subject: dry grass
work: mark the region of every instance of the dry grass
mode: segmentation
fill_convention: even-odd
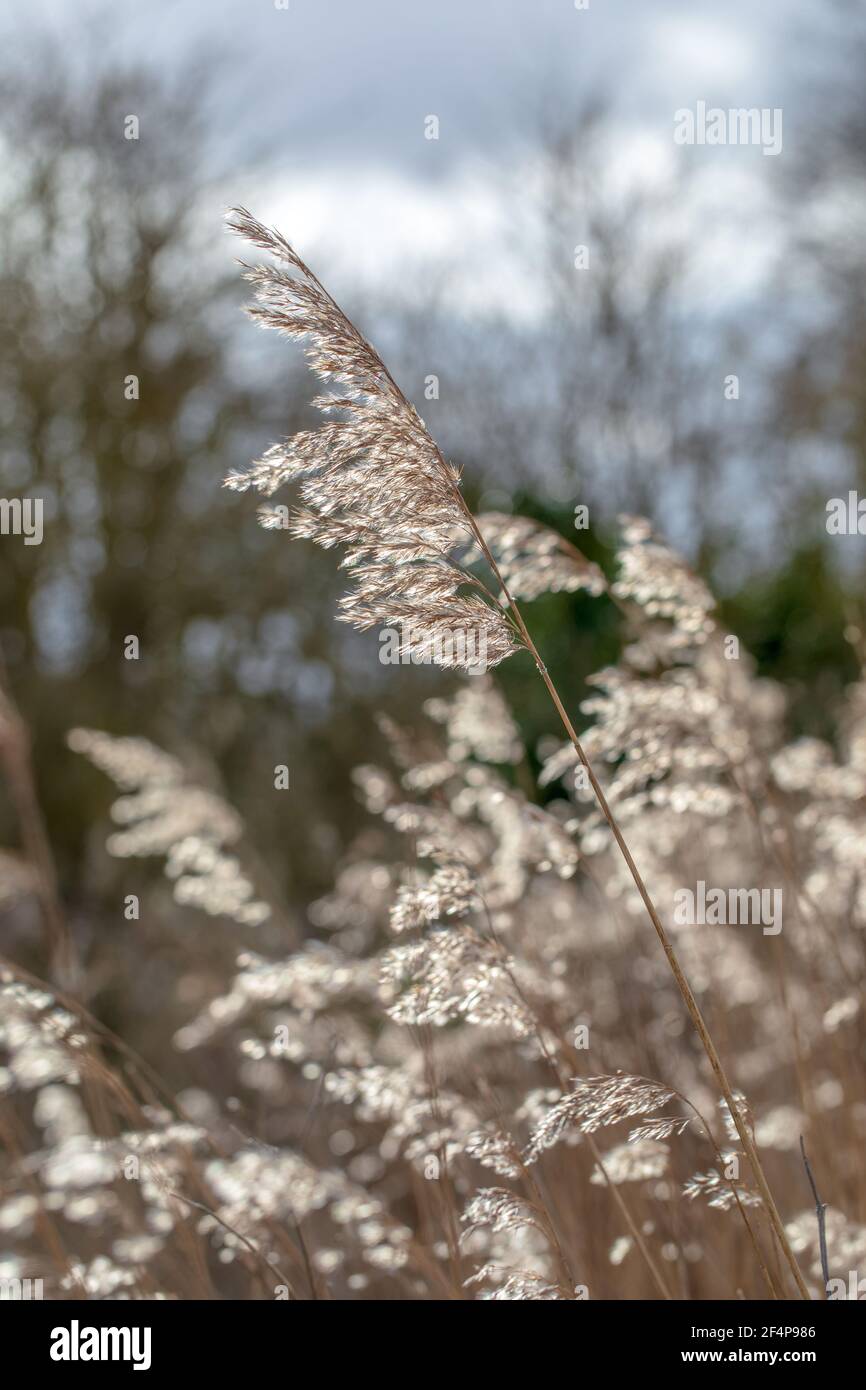
[[[112,853],[163,856],[178,900],[235,923],[241,955],[218,994],[183,1022],[173,1041],[198,1081],[178,1107],[143,1064],[67,997],[43,990],[8,963],[1,996],[3,1184],[0,1224],[13,1250],[2,1273],[48,1278],[51,1296],[366,1298],[658,1298],[823,1296],[815,1207],[799,1150],[802,1133],[824,1202],[830,1275],[845,1280],[866,1261],[861,1005],[866,893],[862,873],[866,771],[866,684],[855,687],[840,718],[838,751],[809,740],[784,746],[784,692],[759,681],[716,626],[707,589],[640,521],[627,520],[613,582],[561,538],[521,518],[471,516],[451,467],[375,352],[285,240],[238,211],[233,226],[278,261],[249,269],[262,322],[305,341],[313,370],[338,389],[317,403],[334,419],[275,448],[229,485],[273,495],[285,482],[300,486],[300,511],[268,505],[263,523],[341,550],[352,586],[341,615],[358,628],[396,629],[397,651],[471,672],[454,696],[429,702],[413,730],[384,723],[393,765],[358,768],[357,788],[381,830],[339,865],[333,893],[310,911],[314,937],[286,959],[263,958],[246,947],[275,910],[237,849],[243,827],[222,799],[189,783],[179,763],[146,743],[75,730],[69,741],[121,786]],[[620,606],[626,640],[618,667],[599,673],[580,739],[517,605],[547,591],[581,587]],[[526,785],[520,734],[489,675],[477,672],[522,651],[535,662],[567,739],[544,750],[544,805]],[[677,905],[702,882],[736,907],[740,920],[678,923]],[[52,882],[40,895],[51,948],[64,937]],[[19,758],[19,798],[40,830]],[[768,919],[761,892],[783,912]]]

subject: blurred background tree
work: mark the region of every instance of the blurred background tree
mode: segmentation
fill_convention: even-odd
[[[331,556],[258,527],[251,500],[222,492],[221,478],[277,438],[309,422],[310,387],[297,352],[243,324],[244,291],[220,231],[222,200],[209,129],[209,84],[220,79],[212,60],[165,80],[148,67],[118,68],[91,58],[85,83],[46,45],[4,77],[1,119],[4,195],[0,203],[0,482],[4,495],[45,498],[45,538],[41,547],[1,540],[0,638],[9,685],[33,732],[37,783],[81,951],[123,931],[122,893],[148,891],[149,968],[162,981],[177,967],[176,946],[158,924],[178,914],[147,864],[117,865],[103,851],[110,788],[63,745],[74,724],[145,736],[178,754],[201,782],[223,790],[243,815],[260,863],[286,907],[281,930],[304,933],[303,907],[330,886],[336,859],[367,829],[351,793],[350,768],[377,755],[377,711],[410,721],[423,699],[451,682],[433,669],[381,667],[377,643],[334,624],[334,601],[342,586]],[[844,555],[826,546],[824,500],[866,481],[866,391],[863,378],[863,244],[864,197],[859,92],[840,83],[831,158],[803,162],[775,191],[792,235],[779,274],[740,322],[700,320],[693,306],[697,268],[681,216],[694,192],[686,168],[660,186],[623,184],[613,169],[617,129],[601,108],[545,120],[538,137],[537,184],[501,188],[514,213],[509,265],[539,292],[540,313],[454,312],[445,288],[450,266],[371,302],[337,292],[384,352],[448,454],[465,469],[467,495],[476,508],[523,511],[555,526],[609,568],[619,510],[648,513],[721,592],[723,617],[757,655],[761,671],[792,686],[794,727],[826,734],[836,699],[856,669],[863,563],[855,537]],[[616,656],[619,624],[607,601],[554,595],[537,603],[532,630],[575,710],[587,675]],[[506,664],[500,677],[533,752],[551,725],[543,691],[522,658]],[[833,234],[809,237],[796,211],[816,188],[839,189]],[[732,414],[721,387],[731,360],[750,388],[742,413]],[[40,950],[25,910],[2,924]],[[824,319],[790,292],[795,263]],[[147,139],[125,140],[124,119],[136,112]],[[590,530],[574,534],[574,505],[589,505]],[[19,830],[5,805],[1,842],[13,845]],[[290,767],[291,793],[273,788],[277,764]],[[424,394],[431,371],[442,380],[438,400]],[[577,245],[589,247],[589,270],[574,265]],[[127,637],[139,638],[139,659],[124,658]]]

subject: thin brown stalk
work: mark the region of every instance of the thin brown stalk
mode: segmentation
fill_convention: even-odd
[[[443,1138],[436,1155],[439,1170],[436,1190],[440,1198],[444,1232],[449,1255],[449,1263],[457,1297],[462,1299],[465,1295],[454,1189],[448,1165],[447,1144]],[[426,1026],[419,1029],[418,1041],[421,1051],[433,1122],[441,1129],[442,1119],[439,1103],[439,1090],[429,1031]]]
[[[604,1166],[600,1152],[592,1134],[587,1133],[586,1137],[593,1155],[606,1184],[611,1190],[613,1197],[658,1290],[666,1301],[672,1301],[672,1296],[617,1185],[612,1182]],[[512,971],[506,966],[506,972],[518,996],[532,1018],[541,1052],[562,1094],[568,1093],[566,1079],[547,1047],[541,1022]],[[482,901],[491,936],[504,951],[495,930],[489,909],[482,896]],[[521,1159],[521,1167],[528,1172]]]
[[[739,1196],[736,1183],[729,1179],[728,1184],[751,1241],[758,1262],[773,1299],[778,1300],[780,1296],[776,1283],[773,1279],[766,1262],[756,1233]],[[696,1105],[679,1091],[671,1087],[673,1092],[695,1115],[702,1126],[713,1148],[722,1171],[725,1167],[724,1158],[708,1122]]]
[[[40,806],[32,765],[29,731],[11,696],[4,686],[0,666],[0,754],[19,827],[23,849],[34,875],[34,888],[43,922],[46,955],[52,980],[68,984],[74,976],[78,956],[60,903],[55,865]]]
[[[585,1135],[594,1159],[634,1240],[650,1271],[657,1287],[666,1301],[672,1301],[672,1296],[653,1259],[644,1239],[621,1194],[607,1172],[599,1149],[592,1134],[586,1133]]]
[[[272,1274],[276,1274],[288,1292],[291,1300],[297,1300],[297,1293],[288,1277],[273,1260],[244,1235],[212,1209],[206,1205],[172,1189],[167,1189],[169,1195],[189,1207],[203,1212],[214,1220],[243,1244]]]

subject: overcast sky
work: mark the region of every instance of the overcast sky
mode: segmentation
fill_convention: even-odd
[[[288,0],[287,10],[268,0],[29,0],[28,9],[0,10],[0,41],[53,33],[83,81],[125,63],[148,64],[160,75],[186,72],[190,58],[205,59],[213,75],[205,166],[212,174],[199,212],[204,244],[227,271],[239,248],[218,230],[227,205],[243,202],[262,220],[278,225],[347,304],[366,294],[364,321],[378,332],[377,305],[385,323],[394,286],[408,299],[448,270],[439,298],[450,331],[454,314],[523,317],[545,338],[551,301],[524,245],[510,255],[516,219],[540,204],[537,149],[542,115],[567,126],[595,98],[606,104],[610,142],[600,191],[634,179],[672,189],[661,214],[687,245],[690,277],[681,293],[692,358],[732,326],[767,356],[786,348],[785,313],[797,299],[813,314],[815,294],[797,275],[784,275],[791,224],[801,204],[774,202],[776,175],[835,115],[835,92],[851,91],[844,38],[864,0],[591,0],[584,11],[571,0]],[[770,158],[758,145],[680,148],[674,141],[675,112],[703,104],[781,112],[782,152]],[[568,266],[583,229],[567,227],[561,247]],[[685,196],[672,178],[679,161],[693,174]],[[438,119],[438,140],[424,138],[430,116]],[[148,131],[146,102],[140,114],[143,140]],[[478,341],[490,325],[475,319]]]
[[[132,57],[148,56],[161,67],[209,46],[232,55],[230,123],[244,140],[267,133],[295,165],[335,155],[429,174],[419,136],[419,117],[434,111],[442,119],[441,164],[461,160],[475,150],[501,156],[538,103],[540,85],[554,85],[564,98],[600,92],[626,114],[668,138],[672,109],[703,99],[725,105],[789,106],[796,122],[806,54],[833,19],[836,6],[827,0],[730,0],[714,4],[693,0],[589,0],[588,10],[576,10],[573,0],[288,0],[284,11],[271,0],[103,0],[30,0],[27,25],[46,24],[68,37],[79,31],[85,14],[96,15],[106,44]]]
[[[401,262],[422,267],[464,260],[479,304],[502,293],[501,266],[495,266],[510,215],[506,181],[531,191],[531,151],[542,109],[563,115],[600,96],[614,113],[619,133],[612,155],[621,170],[639,177],[665,178],[678,155],[697,162],[708,195],[694,232],[710,247],[722,230],[723,244],[714,251],[737,268],[727,279],[731,296],[759,279],[777,231],[764,208],[772,161],[759,148],[678,150],[673,141],[674,112],[702,100],[710,105],[782,108],[785,158],[808,125],[838,8],[832,0],[735,0],[714,4],[691,0],[591,0],[584,11],[571,0],[288,0],[284,10],[270,0],[164,0],[31,0],[23,25],[19,9],[14,20],[19,33],[46,27],[61,37],[72,62],[87,64],[88,46],[75,42],[86,22],[97,32],[99,54],[149,61],[162,72],[208,50],[223,55],[211,130],[214,151],[227,175],[217,192],[221,202],[246,201],[262,219],[281,223],[300,247],[349,262],[361,280],[388,274]],[[425,139],[425,117],[439,118],[439,140]]]

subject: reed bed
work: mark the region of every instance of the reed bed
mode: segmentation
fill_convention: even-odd
[[[160,859],[176,901],[219,920],[232,945],[230,969],[215,951],[210,996],[173,1031],[177,1067],[191,1082],[173,1095],[148,1063],[82,1007],[76,982],[94,963],[75,961],[20,743],[23,728],[8,699],[0,717],[34,854],[27,873],[10,859],[0,876],[8,900],[33,892],[43,911],[54,981],[46,985],[5,960],[0,977],[0,1277],[42,1278],[50,1298],[520,1299],[539,1300],[848,1297],[866,1263],[862,985],[865,923],[866,681],[849,690],[834,745],[785,738],[785,691],[757,677],[750,657],[718,624],[712,594],[642,518],[623,517],[614,573],[606,574],[563,537],[522,516],[471,514],[459,478],[376,352],[288,242],[239,208],[230,225],[268,259],[245,267],[259,322],[301,342],[324,387],[324,424],[275,445],[227,486],[260,494],[263,525],[338,551],[349,584],[340,619],[394,640],[394,656],[454,669],[452,693],[423,701],[410,728],[381,718],[386,761],[358,765],[354,782],[372,826],[335,867],[333,891],[309,908],[306,940],[289,954],[256,949],[256,933],[280,920],[235,811],[172,756],[144,740],[77,728],[68,743],[117,785],[111,854]],[[532,635],[531,603],[544,593],[577,590],[617,607],[623,638],[618,664],[597,673],[579,712],[554,684]],[[532,662],[550,697],[551,731],[541,750],[527,750],[494,672],[506,659]],[[526,753],[541,754],[537,785]]]

